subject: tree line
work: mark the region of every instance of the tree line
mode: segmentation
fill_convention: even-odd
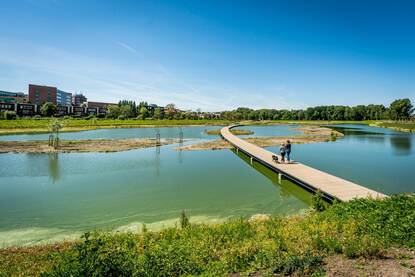
[[[177,120],[184,119],[196,119],[205,118],[207,119],[212,118],[213,114],[209,113],[203,113],[199,110],[195,111],[182,111],[177,108],[175,104],[169,104],[164,107],[149,105],[145,102],[140,102],[137,106],[135,101],[123,100],[119,101],[118,105],[113,105],[109,106],[107,112],[106,117],[114,119],[126,119],[130,118],[143,119],[173,119]]]
[[[255,110],[244,107],[240,107],[234,110],[213,113],[211,112],[201,112],[199,108],[195,111],[183,111],[178,109],[175,104],[169,104],[164,107],[149,105],[143,101],[138,104],[134,101],[128,100],[123,100],[115,105],[111,105],[107,107],[107,113],[98,116],[114,119],[173,119],[177,120],[184,119],[220,119],[236,121],[239,120],[336,120],[340,121],[345,120],[351,121],[372,120],[405,120],[414,119],[414,108],[409,98],[395,100],[388,106],[371,104],[367,105],[348,106],[338,105],[319,106],[293,110],[284,109],[280,110],[276,109],[261,109]],[[40,110],[42,116],[52,116],[56,115],[57,109],[57,105],[47,102],[41,106]],[[15,119],[17,114],[13,111],[0,112],[0,119]]]
[[[231,111],[225,111],[221,113],[221,118],[228,120],[348,120],[352,121],[371,120],[408,120],[413,116],[414,108],[410,100],[411,99],[398,99],[394,101],[387,108],[383,105],[376,105],[372,104],[368,105],[360,105],[352,107],[349,106],[335,105],[310,107],[305,109],[292,110],[262,109],[257,110],[241,107]]]

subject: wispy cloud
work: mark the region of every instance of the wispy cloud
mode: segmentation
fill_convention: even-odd
[[[115,43],[132,54],[138,56],[142,57],[142,56],[135,48],[130,45],[126,43],[120,42],[119,41]]]
[[[215,82],[207,79],[190,79],[156,62],[151,62],[144,59],[139,62],[125,64],[72,53],[64,50],[42,45],[32,44],[26,41],[19,41],[0,39],[0,73],[3,89],[9,89],[25,91],[28,83],[35,83],[55,85],[72,92],[84,92],[90,100],[115,102],[121,99],[129,99],[137,101],[146,101],[162,105],[173,103],[184,109],[193,109],[200,108],[205,111],[215,111],[235,108],[239,106],[246,106],[256,108],[287,108],[297,105],[288,101],[283,97],[287,89],[279,84],[269,88],[257,88],[253,91],[221,82]],[[136,50],[127,44],[116,43],[135,55]]]

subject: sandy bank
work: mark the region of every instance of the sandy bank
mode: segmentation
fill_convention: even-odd
[[[232,134],[237,135],[250,135],[254,134],[254,132],[250,130],[236,129],[232,129],[231,132]],[[205,130],[205,133],[209,135],[220,135],[220,129],[216,129],[212,130]]]
[[[302,132],[307,135],[330,136],[341,137],[345,135],[342,133],[332,129],[325,127],[316,126],[306,125],[301,125],[301,126],[293,128],[291,129],[293,130],[297,130]]]
[[[261,137],[257,137],[243,138],[247,141],[261,147],[268,147],[278,145],[285,143],[288,139],[294,144],[314,143],[321,142],[326,142],[335,140],[339,137],[343,137],[342,133],[335,131],[329,128],[316,126],[300,126],[292,129],[303,131],[304,135],[290,136],[281,136]],[[210,141],[189,145],[187,145],[176,148],[178,150],[216,150],[229,149],[233,147],[229,143],[222,139],[217,139],[219,140]]]
[[[76,152],[112,152],[125,151],[134,149],[145,148],[156,146],[156,139],[145,138],[143,139],[119,139],[115,140],[107,139],[85,140],[63,140],[61,141],[58,149],[48,146],[48,141],[0,141],[0,153],[7,153],[11,152],[16,153],[52,153],[61,152],[65,153]],[[177,139],[162,139],[160,142],[161,145],[176,143]]]
[[[261,147],[268,147],[278,145],[285,142],[289,140],[294,144],[312,143],[323,142],[331,141],[331,138],[327,136],[298,136],[284,137],[278,136],[276,137],[258,137],[246,138],[247,141]],[[229,149],[233,147],[230,144],[222,139],[216,140],[178,147],[177,146],[176,150],[216,150]]]

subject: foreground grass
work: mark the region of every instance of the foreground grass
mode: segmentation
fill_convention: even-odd
[[[374,258],[383,256],[386,250],[391,247],[415,247],[415,197],[400,195],[383,200],[355,200],[348,203],[336,204],[322,212],[310,212],[304,216],[284,217],[274,217],[257,221],[235,220],[216,225],[188,225],[181,228],[172,228],[157,232],[145,232],[141,234],[97,232],[85,234],[81,240],[69,245],[43,246],[28,248],[6,249],[0,250],[0,259],[1,275],[37,275],[43,272],[44,276],[168,276],[191,275],[225,276],[231,273],[247,273],[251,272],[272,273],[287,275],[295,273],[301,275],[320,275],[324,270],[323,259],[335,255],[340,255],[349,259],[360,257]]]

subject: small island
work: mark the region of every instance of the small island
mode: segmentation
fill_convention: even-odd
[[[176,143],[177,139],[161,139],[159,142],[151,138],[143,138],[141,139],[108,139],[74,140],[61,140],[58,147],[55,148],[48,145],[48,140],[24,141],[0,141],[0,153],[7,153],[11,152],[16,153],[64,153],[87,152],[116,152],[158,146]]]
[[[234,129],[230,131],[233,133],[231,134],[238,135],[250,135],[254,134],[254,132],[250,130],[238,129]],[[212,130],[205,130],[205,133],[209,135],[220,135],[220,129],[216,129]]]

